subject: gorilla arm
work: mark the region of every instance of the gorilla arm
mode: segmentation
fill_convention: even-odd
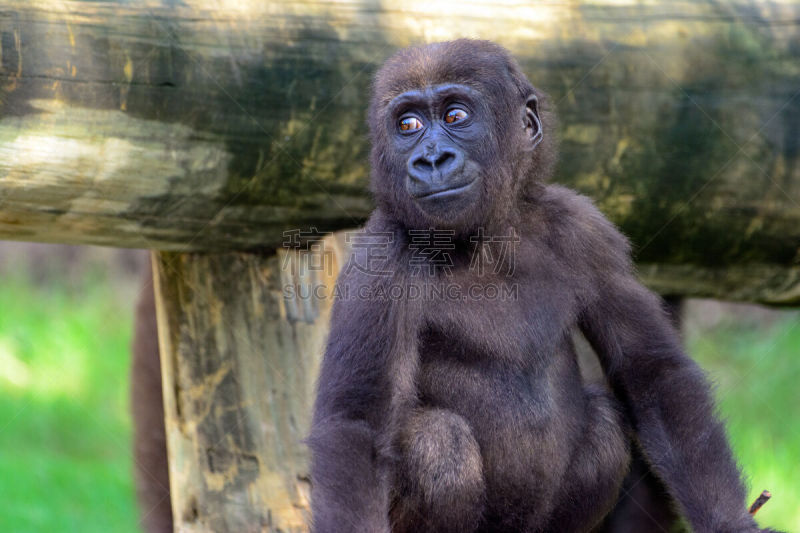
[[[377,468],[376,429],[374,423],[370,423],[375,413],[368,412],[377,404],[384,404],[381,400],[382,382],[387,374],[384,365],[389,348],[385,345],[389,336],[381,331],[381,312],[372,301],[358,302],[347,300],[337,300],[334,305],[328,344],[321,366],[309,443],[312,453],[311,477],[312,481],[312,513],[314,518],[313,533],[333,533],[341,531],[388,533],[388,489]],[[345,287],[349,285],[344,279],[339,286]]]
[[[643,452],[653,469],[665,484],[696,533],[732,533],[761,531],[746,510],[746,494],[739,471],[727,442],[723,426],[716,418],[708,384],[701,369],[682,350],[680,341],[657,297],[638,283],[627,265],[597,282],[599,287],[593,304],[588,305],[581,318],[581,328],[599,356],[612,388],[625,405]]]
[[[391,279],[358,272],[344,272],[337,283],[339,297],[334,305],[327,348],[321,365],[311,431],[308,441],[312,454],[311,464],[313,533],[327,533],[350,531],[357,533],[389,533],[389,449],[392,445],[381,436],[391,435],[392,405],[398,394],[398,383],[408,382],[400,376],[411,374],[414,370],[401,368],[403,362],[413,361],[414,348],[404,340],[413,337],[404,333],[405,321],[397,315],[403,303],[373,297],[373,289]],[[398,359],[398,350],[406,356]]]

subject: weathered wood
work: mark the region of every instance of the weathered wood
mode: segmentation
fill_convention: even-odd
[[[468,36],[493,39],[510,48],[532,80],[549,93],[561,119],[562,162],[556,179],[588,194],[633,239],[643,280],[664,294],[716,296],[780,304],[800,303],[800,65],[795,58],[800,36],[800,2],[585,1],[556,3],[413,1],[396,8],[377,0],[265,2],[254,0],[136,0],[129,2],[6,0],[0,8],[0,238],[140,247],[171,251],[154,255],[173,503],[178,532],[302,532],[307,521],[306,436],[313,381],[325,334],[330,297],[287,299],[282,287],[331,287],[342,248],[330,237],[323,270],[292,270],[310,259],[309,253],[280,250],[277,256],[237,252],[279,246],[286,228],[332,230],[359,225],[369,212],[364,114],[370,74],[395,49],[412,43]],[[218,256],[174,252],[226,251]]]
[[[375,1],[291,2],[146,0],[113,4],[87,1],[7,0],[0,11],[0,238],[86,243],[177,250],[222,250],[277,246],[283,229],[314,225],[324,231],[358,225],[369,211],[364,113],[369,79],[376,66],[395,49],[410,43],[467,36],[495,39],[513,51],[531,78],[551,95],[561,117],[562,161],[556,179],[589,194],[634,242],[643,271],[657,270],[662,279],[681,265],[681,277],[658,281],[683,294],[721,296],[741,278],[749,285],[736,293],[757,301],[798,303],[798,246],[800,238],[800,65],[795,57],[800,35],[800,2],[591,1],[541,4],[513,2],[405,2],[400,10]],[[748,281],[763,270],[771,273],[768,290]],[[743,276],[726,274],[735,265]]]
[[[295,251],[273,255],[234,253],[216,255],[153,253],[157,302],[172,503],[177,532],[306,532],[308,501],[307,448],[300,443],[307,434],[314,383],[326,333],[333,283],[339,268],[342,245],[333,237],[325,240],[325,253]],[[315,286],[318,292],[304,293]]]

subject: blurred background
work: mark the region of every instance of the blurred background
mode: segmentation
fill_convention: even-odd
[[[146,252],[105,248],[0,242],[0,532],[138,532],[132,478],[131,429],[128,392],[130,345],[134,304],[141,286],[139,271],[148,257]]]
[[[548,93],[559,114],[561,160],[554,180],[588,195],[631,239],[644,282],[663,295],[690,295],[800,306],[800,0],[586,0],[558,2],[408,0],[401,5],[382,0],[270,2],[259,0],[120,0],[112,1],[0,0],[0,238],[184,251],[220,252],[239,272],[268,271],[269,265],[237,258],[240,250],[279,248],[283,230],[315,224],[324,231],[355,227],[371,212],[364,113],[372,72],[393,50],[407,45],[465,36],[494,39],[511,50],[534,83]],[[0,242],[0,532],[139,532],[134,495],[129,388],[130,347],[134,307],[149,260],[142,250]],[[690,298],[684,306],[684,340],[689,352],[709,372],[738,459],[749,481],[749,501],[768,488],[774,496],[758,514],[759,522],[790,532],[800,532],[800,310]],[[325,330],[321,324],[292,322],[268,305],[272,323],[265,330],[247,328],[247,313],[232,313],[259,357],[279,366],[304,352],[304,342]],[[255,485],[245,472],[221,492],[208,510],[226,512]],[[271,450],[274,420],[248,428],[247,437]],[[219,283],[217,295],[229,296],[237,310],[247,310],[251,294]],[[189,262],[195,273],[215,282],[229,275]],[[207,341],[196,332],[183,339],[184,354]],[[224,419],[209,418],[209,426],[225,430]],[[253,400],[262,382],[242,393]],[[303,479],[287,468],[291,482]]]
[[[148,263],[147,252],[106,248],[0,242],[0,507],[0,532],[140,532],[134,498],[128,384],[133,307],[141,287],[141,271]],[[800,311],[689,298],[684,304],[684,338],[689,351],[713,379],[720,408],[742,468],[748,476],[751,500],[764,488],[772,491],[773,497],[758,514],[763,522],[790,532],[800,531],[800,508],[797,491],[800,456]]]

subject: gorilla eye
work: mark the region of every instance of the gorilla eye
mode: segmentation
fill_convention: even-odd
[[[445,123],[453,123],[467,118],[468,114],[462,109],[458,108],[454,108],[446,112],[445,119]]]
[[[408,132],[413,132],[418,130],[422,128],[423,126],[422,122],[418,118],[414,117],[408,117],[402,118],[399,122],[399,127],[401,131]]]

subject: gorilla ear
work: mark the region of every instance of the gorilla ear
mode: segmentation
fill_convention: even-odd
[[[530,95],[527,100],[525,106],[524,122],[523,126],[528,138],[528,150],[533,150],[541,141],[543,137],[542,127],[538,111],[538,101],[536,95]]]

